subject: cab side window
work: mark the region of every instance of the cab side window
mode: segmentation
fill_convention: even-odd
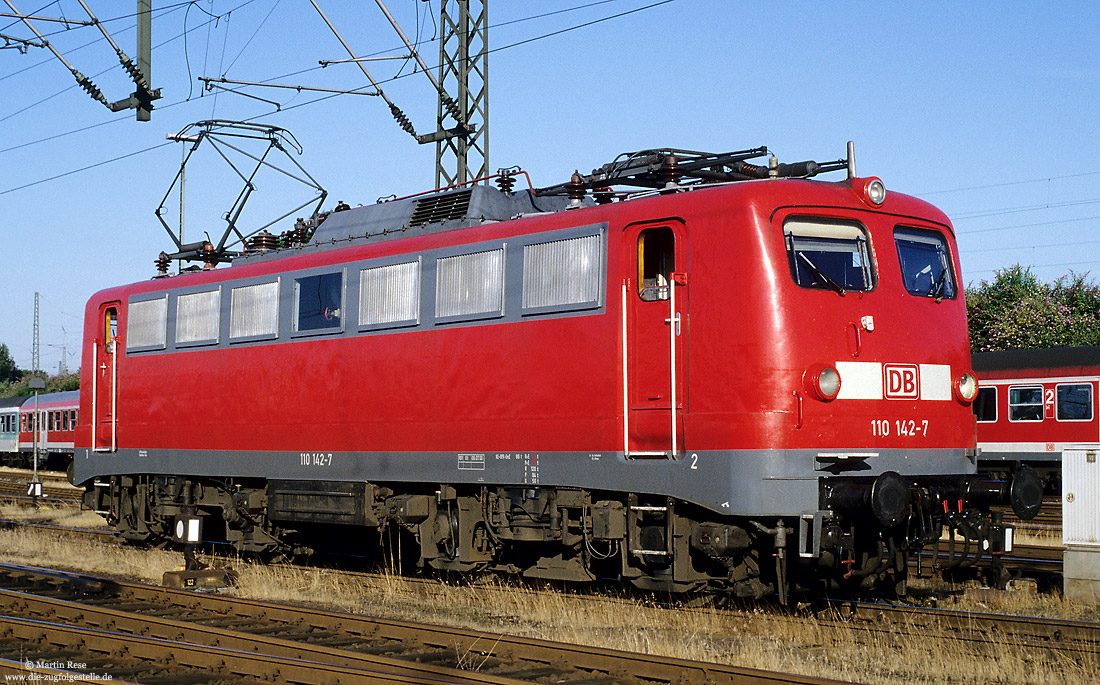
[[[637,250],[637,286],[639,298],[644,301],[668,300],[670,296],[669,283],[675,264],[675,238],[672,229],[668,227],[645,228],[639,235]]]

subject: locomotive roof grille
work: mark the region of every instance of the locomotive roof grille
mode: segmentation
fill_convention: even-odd
[[[459,192],[430,196],[417,199],[410,220],[410,225],[419,226],[436,223],[440,223],[450,220],[458,220],[465,219],[470,205],[472,189]]]

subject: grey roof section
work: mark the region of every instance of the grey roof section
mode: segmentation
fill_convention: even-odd
[[[329,213],[317,229],[309,243],[291,248],[247,253],[235,259],[233,263],[247,263],[296,254],[306,250],[342,247],[435,233],[512,219],[525,215],[551,213],[566,210],[570,205],[570,199],[563,197],[537,197],[529,190],[505,193],[491,186],[476,185],[434,193],[393,200]],[[428,213],[427,223],[414,222],[414,217],[425,217],[424,207],[432,203],[443,206],[441,210]],[[586,199],[582,206],[590,206],[592,202]]]
[[[40,393],[38,396],[38,401],[40,405],[50,402],[69,402],[75,404],[79,403],[80,390],[65,391],[48,393]],[[34,395],[24,398],[23,407],[28,408],[33,408],[35,401]]]
[[[1086,347],[1061,347],[1042,349],[1017,349],[1002,351],[976,353],[972,354],[972,368],[976,371],[992,371],[1021,369],[1066,368],[1092,366],[1100,366],[1100,346],[1088,346]]]
[[[0,409],[15,407],[19,407],[27,400],[27,396],[18,396],[20,397],[4,398],[0,398]]]

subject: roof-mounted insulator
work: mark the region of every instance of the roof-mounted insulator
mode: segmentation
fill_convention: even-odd
[[[263,230],[251,238],[247,244],[247,249],[261,252],[278,248],[278,238],[265,230]]]
[[[745,176],[752,178],[761,179],[768,178],[769,174],[768,168],[760,165],[755,165],[742,161],[737,163],[735,167],[737,172]]]
[[[213,245],[209,242],[204,242],[202,249],[202,252],[205,260],[204,262],[203,269],[213,269],[216,265],[218,261],[218,256]]]
[[[154,262],[157,269],[157,273],[155,278],[163,278],[168,276],[168,269],[170,262],[168,255],[162,251]]]
[[[583,180],[578,170],[575,170],[569,182],[565,184],[566,192],[570,202],[567,208],[574,209],[583,206],[583,200],[585,196],[585,189]]]
[[[679,168],[679,164],[676,156],[671,154],[667,156],[657,172],[657,178],[662,192],[671,192],[678,188],[680,180],[682,176]]]
[[[595,188],[593,192],[594,197],[597,204],[608,204],[614,202],[615,195],[611,188],[604,186],[606,187]]]
[[[779,165],[777,157],[774,154],[769,157],[768,173],[769,177],[774,178],[778,177],[779,173]]]
[[[511,169],[500,169],[495,182],[501,192],[506,194],[511,193],[515,183],[515,178]]]

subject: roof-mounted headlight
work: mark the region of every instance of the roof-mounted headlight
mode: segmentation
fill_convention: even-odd
[[[872,204],[877,206],[883,204],[886,196],[886,190],[882,181],[877,178],[872,178],[867,184],[865,188],[865,194],[868,201]]]

